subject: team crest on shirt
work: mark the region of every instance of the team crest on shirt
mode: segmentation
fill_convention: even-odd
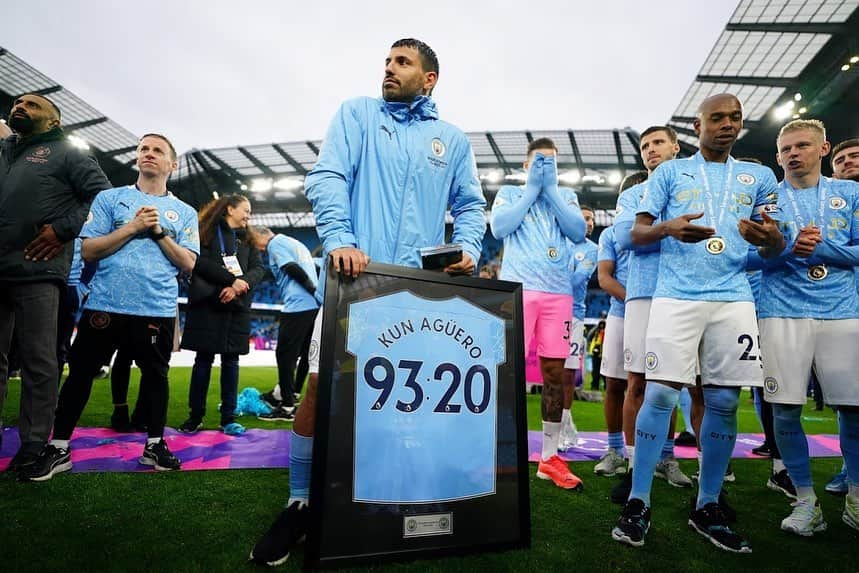
[[[168,221],[176,223],[179,219],[179,215],[176,211],[172,210],[167,210],[165,213],[165,217]]]
[[[645,366],[647,370],[653,370],[657,367],[658,363],[658,359],[657,355],[653,352],[647,352],[645,356]]]
[[[48,157],[51,153],[51,149],[46,146],[38,146],[28,157],[27,155],[26,160],[32,163],[37,163],[42,164],[47,163]]]
[[[550,260],[554,261],[558,259],[559,255],[558,249],[554,247],[549,247],[547,251],[547,255]]]
[[[778,390],[778,384],[777,380],[773,377],[766,377],[764,381],[764,387],[765,391],[769,394],[775,394]]]
[[[443,157],[446,151],[446,147],[444,143],[438,138],[434,138],[431,143],[431,147],[433,152],[436,157]]]
[[[756,178],[750,174],[742,173],[737,175],[737,181],[742,184],[748,186],[752,185],[756,182]]]
[[[95,329],[101,330],[107,328],[110,323],[110,317],[107,313],[103,312],[94,312],[91,316],[89,321],[91,326]]]
[[[575,259],[576,261],[580,261],[584,260],[585,256],[586,255],[582,252],[577,252],[575,255]]]
[[[841,197],[831,197],[829,201],[829,205],[831,209],[838,210],[843,209],[846,205],[846,201]]]

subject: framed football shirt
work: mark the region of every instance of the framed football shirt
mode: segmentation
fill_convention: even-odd
[[[530,538],[521,285],[373,263],[358,279],[342,278],[329,269],[326,279],[311,495],[311,525],[305,563],[312,567],[438,556],[446,554],[529,546]]]

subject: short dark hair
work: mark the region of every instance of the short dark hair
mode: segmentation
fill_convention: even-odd
[[[859,147],[859,138],[851,138],[841,142],[834,147],[831,152],[830,157],[830,166],[834,168],[834,160],[836,155],[842,151],[847,148],[855,147]]]
[[[530,155],[531,152],[537,149],[554,149],[557,153],[558,149],[556,145],[553,140],[547,137],[542,137],[534,140],[529,143],[527,150],[527,154]]]
[[[439,64],[437,56],[433,49],[425,43],[419,40],[412,38],[406,38],[395,41],[390,48],[404,47],[412,48],[418,51],[424,71],[439,73]]]
[[[647,180],[648,176],[648,171],[638,171],[626,176],[620,184],[619,189],[619,194],[623,192],[629,188],[635,185],[642,183]]]
[[[62,114],[60,109],[54,101],[44,95],[37,93],[28,92],[19,95],[15,100],[26,95],[37,97],[45,101],[52,107],[55,112],[59,121],[62,119]]]
[[[175,161],[178,157],[176,150],[171,141],[165,136],[161,134],[155,133],[147,133],[140,137],[138,141],[138,145],[144,139],[147,137],[153,137],[158,138],[164,141],[168,146],[171,152],[172,158]]]
[[[579,207],[581,211],[585,211],[586,210],[595,213],[595,209],[589,205],[585,204],[580,204]]]
[[[648,135],[661,131],[665,132],[668,136],[671,142],[676,144],[678,139],[676,131],[672,127],[665,125],[654,125],[656,126],[651,126],[644,130],[640,135],[639,139],[641,139]]]

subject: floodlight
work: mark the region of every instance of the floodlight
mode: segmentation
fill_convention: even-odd
[[[581,179],[580,175],[577,170],[572,170],[559,174],[559,181],[563,183],[571,184],[573,185],[578,183]]]
[[[90,148],[89,144],[82,138],[76,135],[70,135],[66,137],[70,143],[75,147],[81,149],[86,150]]]
[[[284,177],[279,179],[275,182],[273,186],[279,190],[288,191],[293,191],[298,190],[303,188],[304,183],[303,178],[288,177]]]
[[[268,178],[259,178],[251,180],[250,192],[257,192],[261,193],[270,191],[273,187],[273,183],[272,179]]]

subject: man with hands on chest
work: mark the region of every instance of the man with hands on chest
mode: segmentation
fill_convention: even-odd
[[[86,262],[98,261],[98,267],[90,283],[90,292],[78,325],[78,334],[72,347],[69,363],[69,375],[60,392],[52,440],[42,450],[34,464],[22,476],[23,480],[48,481],[54,474],[71,469],[70,445],[71,435],[89,398],[94,377],[118,347],[128,351],[141,370],[141,393],[146,401],[148,435],[140,462],[161,471],[180,469],[180,462],[169,450],[163,436],[167,409],[169,360],[173,346],[179,272],[192,272],[200,250],[197,213],[167,190],[167,180],[177,165],[176,151],[165,135],[147,134],[142,137],[137,147],[137,163],[140,173],[136,184],[107,190],[97,196],[80,234],[82,241],[81,256]]]
[[[819,379],[825,402],[838,410],[841,448],[844,456],[848,483],[842,520],[847,525],[859,531],[859,385],[855,376],[859,368],[859,355],[855,351],[855,342],[859,334],[859,296],[856,289],[855,270],[859,263],[859,185],[852,181],[822,177],[821,165],[830,148],[822,122],[815,120],[794,120],[781,128],[777,142],[777,160],[786,173],[779,190],[778,213],[784,234],[793,240],[776,258],[764,260],[750,252],[749,264],[755,268],[763,268],[759,309],[761,346],[764,357],[764,398],[773,405],[775,439],[796,491],[791,513],[781,521],[780,529],[802,536],[811,536],[827,528],[813,485],[807,441],[802,425],[802,411],[812,367]]]

